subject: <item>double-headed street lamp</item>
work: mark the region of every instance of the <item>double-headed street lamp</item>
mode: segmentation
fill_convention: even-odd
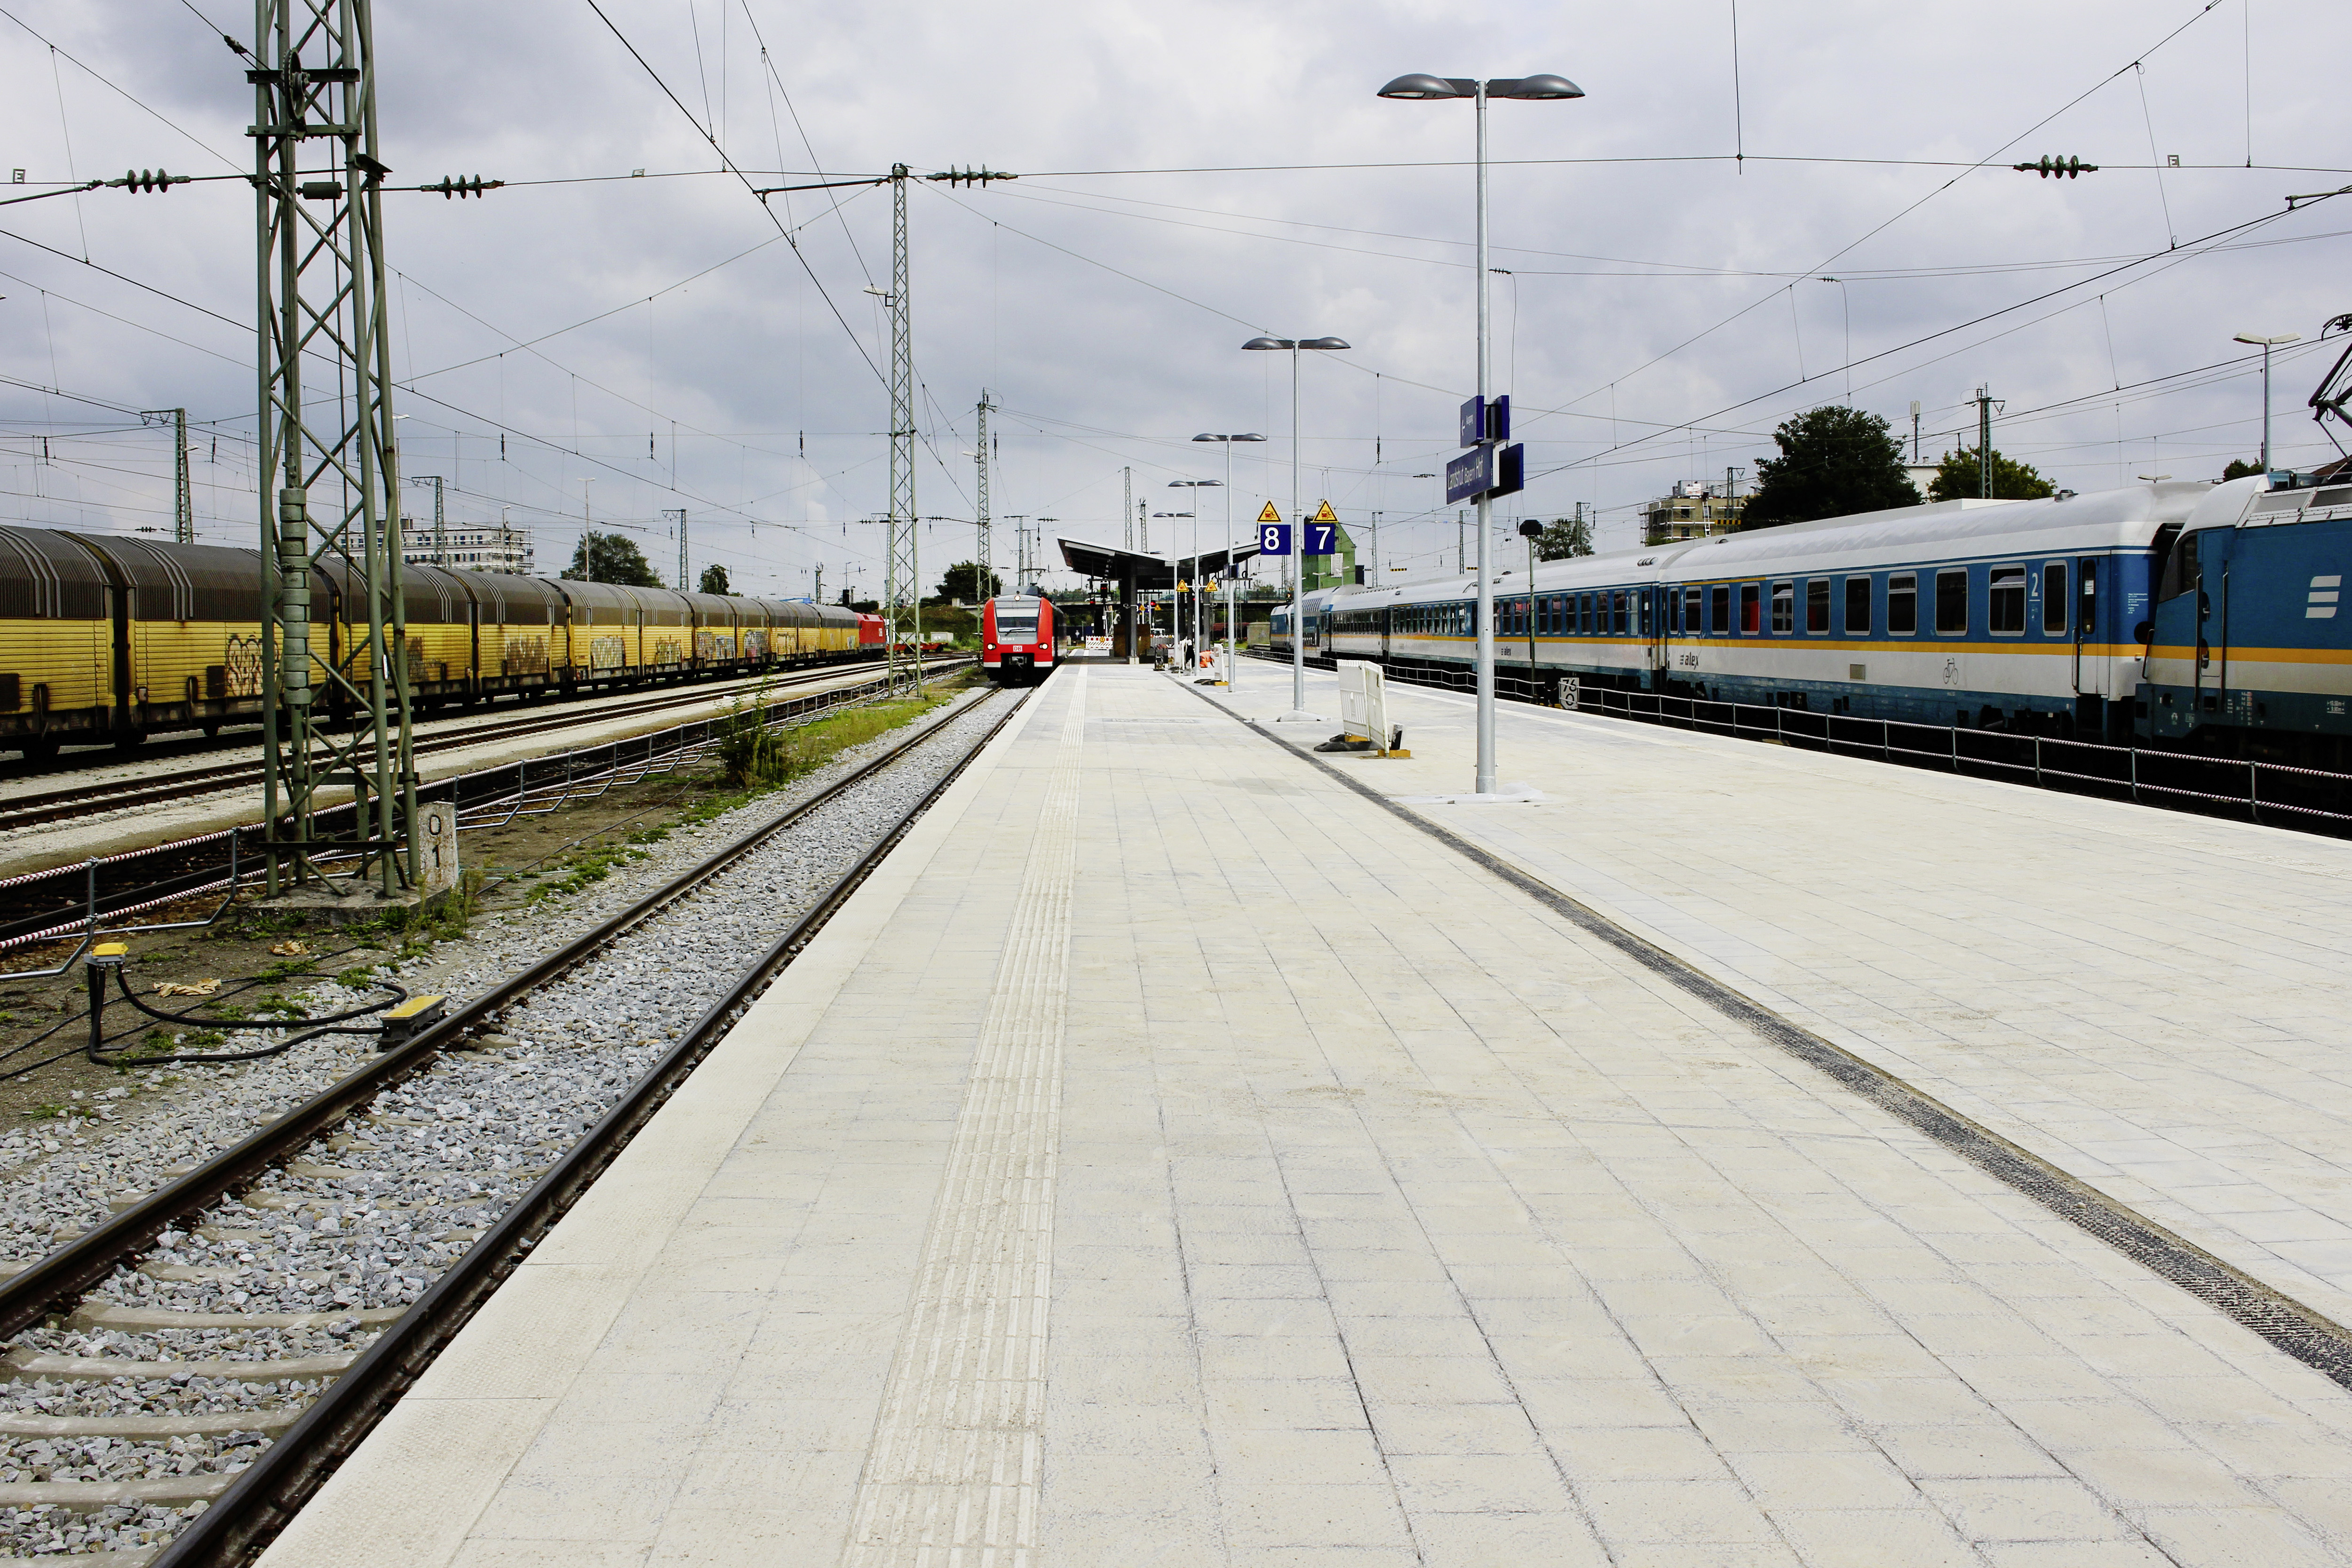
[[[1301,515],[1301,464],[1299,415],[1299,354],[1301,351],[1344,351],[1352,347],[1346,341],[1331,336],[1300,340],[1259,336],[1241,346],[1249,351],[1289,351],[1293,370],[1291,524],[1294,530],[1291,556],[1294,576],[1292,623],[1294,709],[1286,718],[1308,719],[1304,701],[1304,521]]]
[[[1237,682],[1237,658],[1234,644],[1236,605],[1235,601],[1235,542],[1233,532],[1232,497],[1233,458],[1232,445],[1235,443],[1263,443],[1266,437],[1257,433],[1220,434],[1202,433],[1192,438],[1195,443],[1215,443],[1223,446],[1227,466],[1227,478],[1223,486],[1225,492],[1225,526],[1227,558],[1226,592],[1226,643],[1225,673],[1229,686]]]
[[[2271,358],[2273,348],[2299,341],[2301,334],[2264,335],[2242,333],[2233,335],[2234,342],[2261,347],[2263,353],[2263,405],[2261,465],[2266,476],[2272,468],[2271,442]]]
[[[1419,73],[1399,77],[1379,90],[1381,98],[1412,100],[1472,100],[1475,107],[1476,393],[1483,408],[1490,394],[1490,331],[1486,128],[1486,109],[1489,98],[1552,101],[1584,97],[1582,89],[1562,77],[1548,75],[1484,80],[1443,78]],[[1476,499],[1478,531],[1476,610],[1476,792],[1483,795],[1495,792],[1495,731],[1493,599],[1490,563],[1491,497],[1484,491]]]

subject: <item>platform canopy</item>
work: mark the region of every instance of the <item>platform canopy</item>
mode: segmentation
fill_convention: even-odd
[[[1112,582],[1130,581],[1139,590],[1167,590],[1175,586],[1177,563],[1192,569],[1194,558],[1189,552],[1171,555],[1139,552],[1084,541],[1061,538],[1057,541],[1068,569],[1088,577]],[[1253,542],[1229,552],[1223,546],[1200,551],[1197,569],[1213,574],[1225,570],[1229,554],[1236,563],[1258,553]]]

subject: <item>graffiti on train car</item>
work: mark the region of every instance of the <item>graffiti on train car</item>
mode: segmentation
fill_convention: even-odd
[[[615,635],[597,636],[591,639],[589,668],[595,669],[621,669],[625,664],[625,642],[622,637]]]
[[[508,675],[545,674],[548,668],[547,638],[542,635],[530,637],[510,637],[506,639],[501,673]]]

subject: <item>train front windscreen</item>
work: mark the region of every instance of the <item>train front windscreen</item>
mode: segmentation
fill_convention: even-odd
[[[1039,618],[1038,602],[1034,600],[1011,600],[1000,598],[995,603],[995,619],[996,639],[1000,644],[1024,645],[1034,644],[1037,639]]]

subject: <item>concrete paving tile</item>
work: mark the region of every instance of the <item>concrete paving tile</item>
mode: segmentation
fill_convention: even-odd
[[[1214,1464],[1220,1482],[1251,1485],[1385,1485],[1388,1481],[1381,1444],[1367,1430],[1258,1430],[1229,1429],[1218,1431],[1213,1441]]]
[[[1542,1444],[1525,1409],[1517,1404],[1443,1404],[1428,1405],[1377,1403],[1369,1407],[1381,1452],[1390,1455],[1532,1455],[1541,1451]]]
[[[2123,1538],[2133,1532],[2110,1507],[2075,1480],[2007,1476],[1997,1479],[1922,1479],[1919,1488],[1952,1521],[1960,1533],[1969,1541],[2094,1541]]]
[[[1853,1510],[1775,1506],[1769,1511],[1772,1520],[1810,1568],[1977,1568],[1982,1560],[1937,1510],[1922,1502],[1909,1507]]]
[[[1286,1547],[1411,1549],[1411,1534],[1392,1489],[1386,1485],[1279,1485],[1220,1483],[1215,1490],[1223,1510],[1227,1540],[1237,1549]]]
[[[1895,1510],[1925,1509],[1927,1502],[1915,1481],[1879,1454],[1855,1451],[1819,1450],[1809,1452],[1748,1452],[1729,1457],[1732,1469],[1759,1502],[1777,1517],[1784,1511],[1833,1510]]]
[[[1685,1545],[1738,1544],[1775,1545],[1779,1538],[1770,1522],[1735,1481],[1603,1480],[1579,1483],[1579,1493],[1591,1511],[1601,1538],[1614,1550],[1620,1543],[1649,1542]]]
[[[1549,1455],[1388,1455],[1388,1468],[1410,1517],[1425,1512],[1557,1512],[1570,1510],[1573,1500],[1566,1483]]]
[[[1330,1381],[1302,1382],[1289,1379],[1211,1380],[1202,1384],[1207,1423],[1212,1430],[1370,1429],[1362,1393],[1351,1384]]]
[[[2102,1542],[2088,1542],[1987,1543],[1980,1548],[1983,1559],[1996,1568],[2172,1568],[2173,1560],[2141,1539]]]
[[[2038,1444],[2053,1451],[2097,1448],[2142,1451],[2187,1450],[2192,1447],[2185,1435],[2137,1403],[2115,1397],[2083,1399],[2007,1398],[2000,1403],[2001,1414]]]
[[[1367,1402],[1392,1404],[1486,1404],[1512,1400],[1513,1389],[1492,1361],[1483,1357],[1450,1355],[1364,1355],[1352,1358],[1354,1381]]]
[[[2048,1453],[2003,1424],[1969,1426],[1884,1426],[1874,1434],[1879,1446],[1906,1473],[1923,1480],[1932,1479],[2063,1479],[2067,1473]]]
[[[2342,1560],[2316,1535],[2284,1509],[2257,1507],[2231,1509],[2151,1509],[2140,1512],[2137,1521],[2148,1539],[2180,1568],[2274,1568],[2283,1563],[2317,1563]]]
[[[1549,1448],[1571,1480],[1579,1484],[1590,1479],[1726,1480],[1730,1476],[1721,1457],[1698,1430],[1686,1426],[1567,1428],[1547,1434]]]
[[[547,1563],[559,1562],[584,1568],[636,1568],[654,1560],[654,1546],[648,1542],[587,1542],[556,1540],[530,1541],[488,1540],[466,1542],[450,1560],[454,1568],[544,1568]]]
[[[1577,1512],[1431,1512],[1415,1510],[1411,1519],[1423,1568],[1529,1568],[1536,1563],[1550,1568],[1602,1568],[1610,1560],[1584,1518]]]

